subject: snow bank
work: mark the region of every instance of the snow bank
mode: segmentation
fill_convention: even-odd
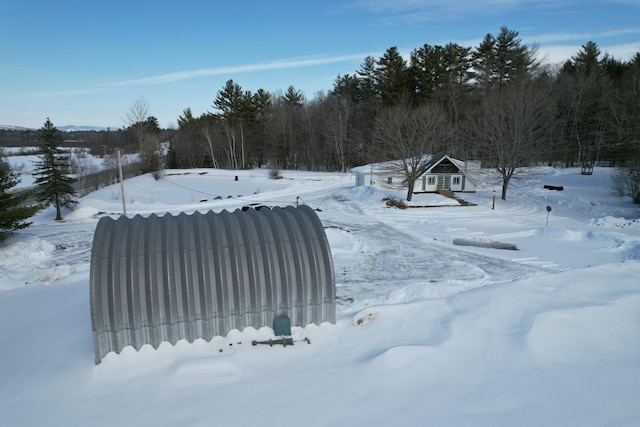
[[[578,171],[537,168],[510,187],[508,201],[491,201],[500,184],[492,173],[483,170],[480,191],[462,197],[477,206],[398,209],[387,207],[382,200],[385,195],[404,195],[355,186],[351,174],[283,172],[283,180],[269,180],[265,171],[234,171],[204,170],[188,174],[182,171],[158,181],[145,176],[127,180],[125,187],[129,215],[200,210],[233,210],[249,203],[284,206],[304,203],[317,209],[331,246],[336,274],[338,322],[293,329],[294,347],[251,346],[251,340],[272,337],[271,328],[236,330],[208,342],[201,340],[111,354],[95,367],[88,300],[90,250],[95,226],[100,215],[118,216],[122,209],[118,185],[105,188],[82,199],[77,209],[58,224],[49,209],[34,217],[34,224],[0,245],[0,338],[6,345],[0,353],[0,425],[105,425],[204,426],[213,423],[231,425],[373,425],[504,426],[523,425],[567,426],[635,425],[640,416],[636,398],[640,393],[640,239],[638,207],[609,193],[606,169],[596,168],[592,177],[581,177]],[[480,242],[508,242],[518,246],[518,252],[454,245],[456,239]],[[542,184],[565,186],[564,192],[546,192]],[[211,200],[211,194],[234,196]],[[548,226],[546,206],[552,207]]]
[[[48,283],[55,281],[57,274],[49,268],[49,261],[56,248],[48,241],[32,236],[13,236],[0,245],[0,291],[12,289],[33,284]]]

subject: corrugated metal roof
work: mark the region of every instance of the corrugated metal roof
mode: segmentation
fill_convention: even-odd
[[[292,326],[304,326],[310,323],[335,322],[335,276],[330,248],[322,225],[314,210],[304,206],[216,213],[212,212],[187,214],[112,219],[104,216],[97,225],[93,242],[90,277],[90,300],[96,364],[110,351],[118,353],[129,344],[138,350],[147,343],[156,348],[163,341],[173,344],[182,339],[191,342],[198,338],[209,340],[217,335],[226,335],[230,330],[271,325],[275,315],[289,315]]]

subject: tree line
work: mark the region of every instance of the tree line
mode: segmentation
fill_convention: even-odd
[[[426,44],[411,51],[408,59],[404,59],[396,47],[388,48],[380,58],[366,57],[356,72],[337,76],[331,90],[308,99],[291,85],[283,94],[244,90],[237,82],[229,79],[212,100],[212,111],[197,116],[187,107],[179,117],[175,135],[171,141],[166,165],[173,168],[219,167],[236,169],[269,166],[274,168],[341,171],[371,162],[408,158],[427,153],[444,152],[456,158],[480,160],[487,166],[497,167],[503,178],[503,198],[510,180],[521,166],[540,163],[573,166],[587,164],[626,166],[640,161],[640,51],[630,61],[621,61],[601,51],[595,42],[589,41],[563,65],[547,66],[540,64],[535,46],[524,45],[517,32],[503,26],[497,35],[487,34],[477,47],[466,47],[452,42],[443,46]]]
[[[15,189],[21,180],[19,171],[12,169],[4,158],[5,154],[0,146],[0,242],[6,239],[11,232],[26,228],[31,224],[28,219],[45,207],[51,206],[55,208],[55,221],[62,221],[62,208],[73,208],[76,203],[75,196],[82,196],[116,182],[119,175],[126,179],[144,173],[148,166],[139,161],[129,162],[119,162],[114,155],[105,155],[103,167],[96,170],[81,164],[81,159],[85,158],[86,152],[74,147],[74,159],[70,150],[63,148],[64,134],[57,129],[48,117],[43,126],[38,130],[38,145],[36,149],[30,148],[27,154],[36,154],[39,158],[34,163],[32,174],[34,178],[34,187]]]
[[[497,35],[487,34],[475,48],[452,43],[434,46],[426,44],[411,51],[407,60],[392,46],[380,58],[366,57],[357,71],[336,76],[332,89],[308,99],[292,85],[284,92],[248,91],[231,79],[212,97],[212,111],[197,116],[187,107],[177,119],[177,128],[161,129],[156,118],[149,115],[149,104],[140,96],[126,114],[127,126],[119,130],[61,135],[48,119],[41,131],[0,131],[0,143],[8,145],[19,140],[21,146],[37,140],[43,160],[37,167],[41,177],[36,179],[41,203],[55,204],[59,220],[61,207],[72,203],[73,192],[67,186],[64,154],[59,149],[60,145],[89,146],[95,155],[108,157],[117,147],[140,153],[139,172],[157,172],[165,165],[171,168],[196,168],[205,167],[241,169],[267,166],[276,169],[346,171],[351,167],[372,162],[388,162],[404,175],[410,187],[406,198],[411,199],[413,181],[425,160],[425,154],[442,153],[464,160],[480,160],[485,167],[494,167],[502,176],[502,199],[506,198],[509,182],[523,166],[538,164],[570,166],[595,165],[620,167],[616,184],[618,191],[640,203],[640,51],[626,62],[602,53],[596,42],[590,41],[561,66],[544,66],[537,57],[536,47],[523,44],[517,32],[503,26]],[[16,185],[17,175],[0,161],[0,231],[24,228],[24,202],[7,191]]]

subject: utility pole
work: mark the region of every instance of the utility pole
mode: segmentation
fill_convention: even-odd
[[[119,178],[120,182],[121,192],[123,211],[123,215],[127,216],[126,215],[126,205],[124,189],[123,176],[121,161],[121,154],[119,149],[117,152],[117,158],[119,174]]]

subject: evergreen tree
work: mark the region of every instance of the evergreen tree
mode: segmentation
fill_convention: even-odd
[[[376,62],[375,58],[371,56],[367,56],[362,64],[360,69],[356,72],[358,76],[358,84],[360,93],[363,101],[367,101],[376,98],[378,94],[376,86]]]
[[[396,105],[406,100],[407,97],[411,95],[412,88],[409,74],[406,62],[400,54],[395,46],[388,49],[377,62],[377,67],[375,71],[376,84],[377,90],[381,97],[384,106]]]
[[[145,131],[143,139],[143,150],[140,154],[141,168],[142,173],[152,173],[156,180],[161,178],[164,167],[159,144],[159,138],[161,131],[157,118],[150,116],[144,121],[142,128],[143,127]]]
[[[200,131],[198,127],[198,119],[194,117],[190,108],[183,109],[183,115],[178,117],[177,121],[178,127],[176,141],[172,141],[168,155],[168,159],[167,163],[169,168],[192,168],[203,167],[202,161],[203,155],[201,148],[202,143],[200,139]]]
[[[462,46],[456,43],[449,43],[444,48],[444,60],[447,77],[447,84],[449,85],[466,87],[472,78],[472,72],[469,70],[472,68],[471,53],[471,48]]]
[[[415,94],[415,99],[419,102],[431,99],[434,94],[444,91],[448,93],[460,87],[465,87],[471,79],[471,70],[470,49],[450,42],[445,47],[426,44],[422,47],[411,52],[410,57],[409,73]]]
[[[600,64],[600,59],[599,59],[601,52],[597,44],[597,43],[590,41],[582,46],[582,50],[572,57],[572,61],[573,69],[579,72],[590,74],[598,71]]]
[[[532,77],[533,72],[537,69],[538,64],[535,58],[535,49],[522,44],[521,40],[518,36],[518,32],[510,30],[506,27],[501,27],[500,34],[496,37],[488,33],[473,53],[474,67],[477,81],[481,88],[485,89],[496,88],[500,89],[508,84]]]
[[[334,118],[339,114],[343,114],[348,110],[345,134],[348,136],[344,154],[345,163],[346,167],[365,163],[372,144],[374,127],[371,125],[379,110],[380,100],[375,98],[374,80],[364,77],[367,73],[363,71],[350,75],[338,75],[334,83],[334,87],[326,99],[328,110],[332,112]],[[323,130],[324,135],[327,131],[335,133],[335,123],[331,124],[331,119],[328,126],[334,128]],[[370,62],[372,74],[376,63],[366,59],[362,69],[367,67],[366,62]],[[340,98],[344,102],[336,102],[336,97]]]
[[[497,66],[496,48],[495,47],[496,42],[494,36],[491,34],[487,34],[473,52],[473,75],[480,88],[487,89],[491,87],[496,78],[496,74],[495,70]]]
[[[249,167],[261,167],[266,161],[267,152],[265,145],[267,131],[266,130],[266,124],[270,117],[272,108],[272,102],[271,95],[261,88],[252,94],[250,92],[246,94],[244,112],[247,118],[248,132],[251,144],[249,148],[253,153]]]
[[[53,204],[56,209],[56,220],[62,220],[61,211],[63,207],[72,207],[77,202],[72,198],[75,194],[75,190],[73,186],[74,180],[70,175],[70,163],[69,158],[60,147],[63,138],[48,117],[44,125],[40,130],[41,134],[41,142],[39,149],[40,160],[34,163],[35,168],[33,174],[37,188],[36,195],[39,201],[48,204]]]
[[[216,115],[223,121],[228,145],[227,154],[230,167],[235,170],[244,167],[244,145],[242,119],[242,106],[244,94],[240,85],[231,80],[227,80],[224,88],[218,91],[213,106],[221,112]],[[238,145],[240,145],[240,151],[241,159],[239,164],[238,157]]]
[[[339,95],[349,100],[350,102],[355,103],[359,102],[362,98],[360,91],[358,79],[355,75],[350,75],[347,74],[343,75],[338,75],[334,81],[334,88],[330,91],[330,95]]]
[[[305,99],[303,93],[290,84],[285,94],[280,98],[285,107],[285,118],[286,122],[285,137],[285,158],[284,169],[290,168],[297,169],[299,165],[300,155],[299,146],[303,140],[299,138],[300,132],[301,114]]]
[[[415,87],[415,96],[417,101],[426,101],[437,91],[442,87],[446,76],[446,70],[443,58],[444,54],[442,46],[433,46],[426,44],[419,49],[412,51],[410,55],[410,63],[409,70],[413,86]]]
[[[28,191],[14,192],[9,192],[21,181],[16,173],[11,170],[9,166],[2,157],[2,153],[0,150],[0,241],[4,241],[7,237],[7,233],[12,231],[26,228],[32,223],[24,221],[33,215],[39,210],[39,206],[27,204],[27,200],[31,195]]]

